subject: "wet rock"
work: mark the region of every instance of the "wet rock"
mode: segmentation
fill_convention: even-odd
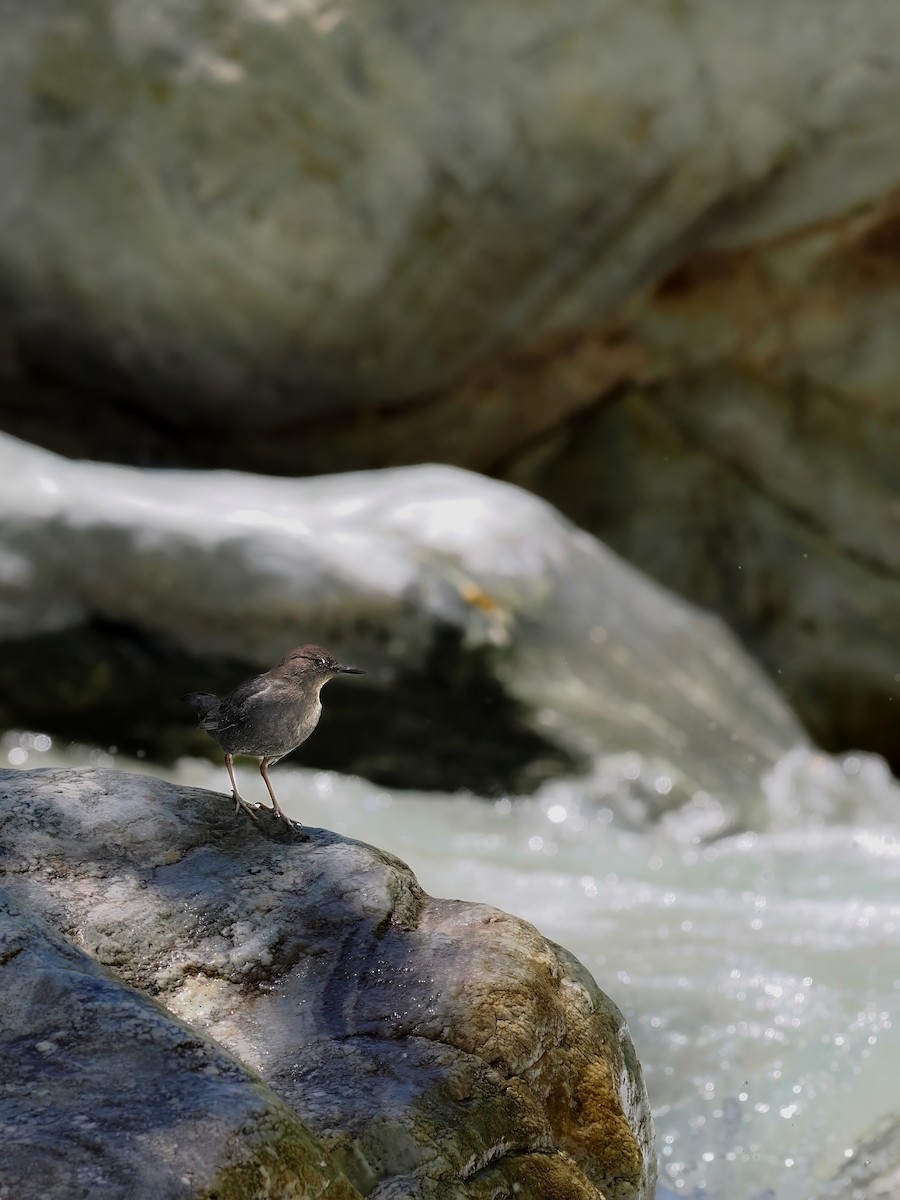
[[[832,1180],[816,1193],[815,1200],[892,1200],[900,1191],[900,1121],[895,1114],[881,1121],[855,1150],[851,1160],[845,1163]]]
[[[429,898],[402,862],[380,851],[321,830],[237,820],[224,797],[111,770],[0,772],[0,870],[15,901],[29,906],[127,984],[141,989],[249,1066],[299,1115],[358,1191],[378,1197],[481,1197],[513,1190],[524,1199],[651,1200],[655,1178],[652,1123],[639,1065],[621,1013],[570,954],[542,938],[532,926],[489,907]]]
[[[0,614],[0,722],[77,736],[155,755],[212,748],[178,698],[185,690],[227,690],[249,673],[273,665],[291,645],[314,640],[367,669],[364,686],[329,685],[323,721],[301,752],[303,762],[351,769],[392,786],[468,787],[483,794],[527,789],[549,778],[590,768],[599,755],[621,754],[631,781],[644,776],[647,805],[663,808],[701,789],[730,798],[758,793],[760,776],[804,737],[796,721],[722,625],[659,589],[537,499],[513,487],[450,468],[427,467],[290,481],[226,473],[155,472],[69,461],[8,438],[0,438],[0,553],[4,565]]]
[[[359,1196],[293,1111],[223,1049],[123,983],[0,890],[0,1041],[4,1065],[0,1109],[4,1149],[0,1159],[0,1195],[68,1200],[87,1195],[103,1200],[192,1200],[213,1195],[281,1200],[323,1193],[345,1200]]]
[[[571,378],[599,361],[612,375],[592,379],[605,401],[578,415],[556,438],[503,467],[505,476],[538,492],[657,580],[723,616],[749,649],[762,660],[815,738],[828,749],[869,748],[900,766],[895,728],[898,691],[890,646],[900,647],[900,471],[900,359],[893,334],[900,297],[900,278],[892,245],[900,225],[892,203],[837,223],[746,244],[721,246],[683,267],[634,308],[610,359],[589,343],[573,349]]]

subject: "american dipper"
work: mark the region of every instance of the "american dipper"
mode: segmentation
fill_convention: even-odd
[[[291,823],[279,805],[268,775],[268,767],[303,743],[315,729],[322,711],[320,693],[324,684],[337,674],[364,674],[359,668],[340,665],[328,651],[316,645],[305,645],[293,649],[270,671],[248,679],[223,698],[204,692],[190,693],[183,698],[198,714],[199,724],[222,746],[237,811],[243,810],[255,820],[254,810],[239,794],[233,771],[233,755],[238,754],[261,758],[260,771],[272,801],[272,811],[287,823]]]

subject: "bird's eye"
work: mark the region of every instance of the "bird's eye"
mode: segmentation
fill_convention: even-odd
[[[317,658],[317,664],[319,667],[323,667],[327,666],[325,658]]]

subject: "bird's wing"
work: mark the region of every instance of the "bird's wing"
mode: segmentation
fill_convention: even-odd
[[[259,704],[270,702],[279,687],[264,674],[245,681],[227,696],[221,699],[218,714],[218,728],[223,731],[245,722]]]

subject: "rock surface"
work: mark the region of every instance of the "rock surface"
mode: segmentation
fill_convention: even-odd
[[[206,417],[259,429],[346,405],[398,404],[447,383],[500,351],[532,348],[548,335],[589,327],[712,238],[735,245],[788,234],[885,197],[898,183],[900,68],[884,49],[900,40],[900,15],[893,5],[867,0],[850,17],[840,0],[782,0],[631,7],[580,0],[439,4],[223,0],[189,7],[99,0],[74,12],[61,0],[25,7],[5,1],[0,172],[17,185],[5,190],[0,211],[0,265],[12,333],[27,358],[50,357],[59,375],[122,395],[175,427]]]
[[[223,690],[278,660],[289,646],[311,640],[330,647],[369,672],[358,688],[329,684],[324,719],[301,753],[304,762],[356,771],[391,785],[498,792],[591,766],[600,754],[633,755],[649,781],[647,803],[660,808],[704,789],[732,801],[745,790],[756,796],[761,775],[803,737],[797,722],[722,626],[662,591],[540,501],[518,489],[453,469],[428,467],[291,482],[241,475],[146,471],[70,461],[0,437],[0,553],[3,565],[0,616],[0,724],[78,734],[82,739],[160,754],[215,749],[177,698],[187,690]]]
[[[554,441],[504,468],[506,476],[544,496],[654,578],[722,616],[769,669],[818,742],[833,750],[859,746],[879,751],[900,770],[900,751],[895,733],[900,690],[895,669],[900,633],[900,360],[893,332],[900,307],[900,280],[890,242],[900,231],[896,210],[883,207],[850,223],[768,243],[755,249],[723,247],[690,264],[638,307],[616,351],[625,368],[610,381],[607,400],[568,425]],[[573,356],[591,361],[583,347]]]
[[[883,1120],[855,1150],[852,1159],[843,1165],[837,1175],[816,1194],[815,1200],[894,1200],[900,1192],[900,1119],[894,1114]]]
[[[150,993],[181,1019],[208,1034],[255,1071],[297,1112],[358,1190],[379,1200],[486,1197],[513,1192],[524,1200],[651,1200],[655,1181],[652,1123],[638,1063],[621,1014],[571,955],[541,937],[532,926],[488,907],[429,898],[399,859],[319,829],[292,829],[261,819],[259,829],[236,818],[224,797],[117,771],[0,772],[0,866],[8,891],[127,983]]]
[[[337,1200],[352,1200],[360,1195],[329,1161],[328,1155],[288,1106],[218,1046],[122,983],[0,890],[0,1042],[4,1067],[0,1103],[4,1147],[0,1160],[0,1196],[70,1200],[88,1195],[101,1200],[186,1200],[216,1195],[251,1200],[292,1200],[325,1193]]]

